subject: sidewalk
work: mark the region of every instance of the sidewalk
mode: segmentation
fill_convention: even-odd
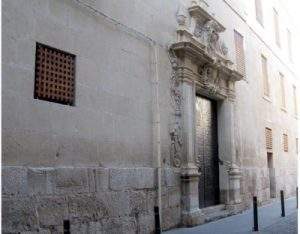
[[[280,201],[276,201],[272,203],[259,208],[258,209],[259,233],[266,233],[283,234],[287,233],[296,234],[297,232],[297,219],[296,198],[291,198],[286,200],[285,201],[285,211],[286,215],[283,219],[281,216],[281,210]],[[168,234],[222,234],[232,234],[234,233],[239,234],[243,234],[252,233],[253,221],[253,210],[251,209],[243,212],[243,213],[198,226],[190,228],[180,228],[171,230],[163,233]]]

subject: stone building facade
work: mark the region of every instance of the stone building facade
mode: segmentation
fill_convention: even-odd
[[[253,196],[257,196],[260,204],[278,196],[280,190],[284,190],[287,197],[295,195],[297,180],[298,122],[299,84],[294,38],[294,27],[281,1],[195,0],[121,0],[12,0],[3,0],[3,14],[2,100],[3,106],[2,149],[2,228],[4,233],[58,233],[70,228],[71,233],[152,233],[155,227],[154,206],[159,206],[162,229],[166,230],[178,226],[192,226],[238,212],[250,206]]]

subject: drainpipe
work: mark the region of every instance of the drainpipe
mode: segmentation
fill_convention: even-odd
[[[162,223],[162,212],[161,189],[162,191],[161,178],[162,171],[161,164],[161,152],[160,121],[160,115],[159,94],[159,84],[158,63],[158,47],[155,43],[153,46],[154,50],[154,66],[155,70],[154,81],[154,125],[156,140],[155,138],[156,152],[156,158],[157,178],[158,183],[157,198],[157,202],[159,209],[160,219],[160,223]]]

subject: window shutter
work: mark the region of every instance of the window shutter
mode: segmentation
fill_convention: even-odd
[[[288,135],[287,134],[283,134],[283,146],[284,152],[288,152]]]
[[[266,145],[266,149],[271,150],[272,150],[273,146],[272,131],[273,130],[269,128],[265,128]]]
[[[241,73],[243,75],[245,75],[245,60],[244,49],[243,42],[244,44],[243,37],[241,34],[234,30],[235,49],[236,51],[236,65],[237,71]]]

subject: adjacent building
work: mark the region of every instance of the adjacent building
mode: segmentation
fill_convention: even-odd
[[[239,212],[251,206],[253,196],[258,196],[259,205],[279,196],[280,190],[284,190],[286,197],[295,196],[297,181],[299,94],[300,87],[295,49],[295,26],[287,11],[284,1],[192,0],[122,0],[43,0],[4,0],[2,4],[2,42],[3,47],[2,66],[2,228],[5,233],[30,232],[56,233],[69,230],[73,233],[153,233],[155,228],[154,207],[158,207],[162,228],[166,230],[179,226],[193,226]]]

